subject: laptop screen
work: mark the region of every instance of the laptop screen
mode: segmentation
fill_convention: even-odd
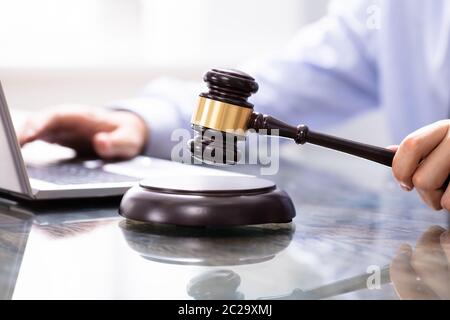
[[[31,190],[21,154],[20,148],[18,144],[17,139],[8,108],[3,90],[0,83],[0,189],[17,193],[31,195]]]

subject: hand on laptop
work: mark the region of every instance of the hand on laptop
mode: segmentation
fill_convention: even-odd
[[[74,105],[51,108],[32,115],[18,133],[19,142],[21,146],[36,140],[43,140],[51,143],[55,143],[72,148],[81,153],[94,152],[104,159],[128,159],[140,154],[146,142],[148,131],[146,124],[140,117],[130,112],[98,109]]]
[[[423,128],[413,133],[406,138],[399,147],[393,148],[398,150],[393,162],[393,172],[395,177],[405,191],[410,191],[415,188],[423,200],[431,207],[436,210],[446,209],[450,211],[450,187],[442,188],[450,173],[450,120],[444,120]]]

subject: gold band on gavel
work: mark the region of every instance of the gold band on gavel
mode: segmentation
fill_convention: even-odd
[[[199,99],[198,105],[192,116],[191,123],[195,125],[223,132],[232,131],[242,131],[242,135],[248,128],[248,123],[253,110],[249,108],[242,107],[201,97]]]

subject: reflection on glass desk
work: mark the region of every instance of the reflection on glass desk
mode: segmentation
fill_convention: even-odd
[[[398,299],[399,295],[390,282],[388,269],[403,242],[414,245],[431,226],[436,224],[448,230],[448,213],[436,213],[424,207],[413,194],[404,194],[394,185],[380,192],[367,190],[336,176],[298,165],[283,164],[278,175],[272,178],[292,196],[297,212],[297,217],[292,224],[242,227],[230,229],[206,228],[182,228],[144,224],[125,220],[117,215],[118,198],[9,208],[0,206],[0,299],[261,299]],[[430,258],[426,266],[445,279],[444,270],[448,271],[448,265],[436,267],[436,261]],[[380,271],[379,285],[367,289],[367,281],[375,269]],[[444,298],[449,291],[450,282],[444,280],[438,297]],[[425,285],[412,284],[424,292]],[[298,181],[310,181],[306,185]],[[417,299],[421,295],[410,295]]]

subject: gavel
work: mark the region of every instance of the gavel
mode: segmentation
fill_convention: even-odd
[[[305,125],[292,126],[271,116],[255,112],[254,107],[248,100],[251,95],[257,93],[259,87],[254,78],[244,72],[228,69],[213,69],[204,74],[204,79],[210,91],[200,94],[198,104],[192,116],[191,123],[195,138],[188,143],[193,157],[207,163],[226,164],[231,165],[237,163],[240,159],[240,153],[238,149],[238,142],[245,140],[246,134],[250,129],[257,133],[271,135],[275,132],[280,137],[292,139],[300,146],[308,143],[342,152],[387,166],[392,167],[395,152],[391,150],[313,131]],[[444,186],[448,187],[450,176]]]

